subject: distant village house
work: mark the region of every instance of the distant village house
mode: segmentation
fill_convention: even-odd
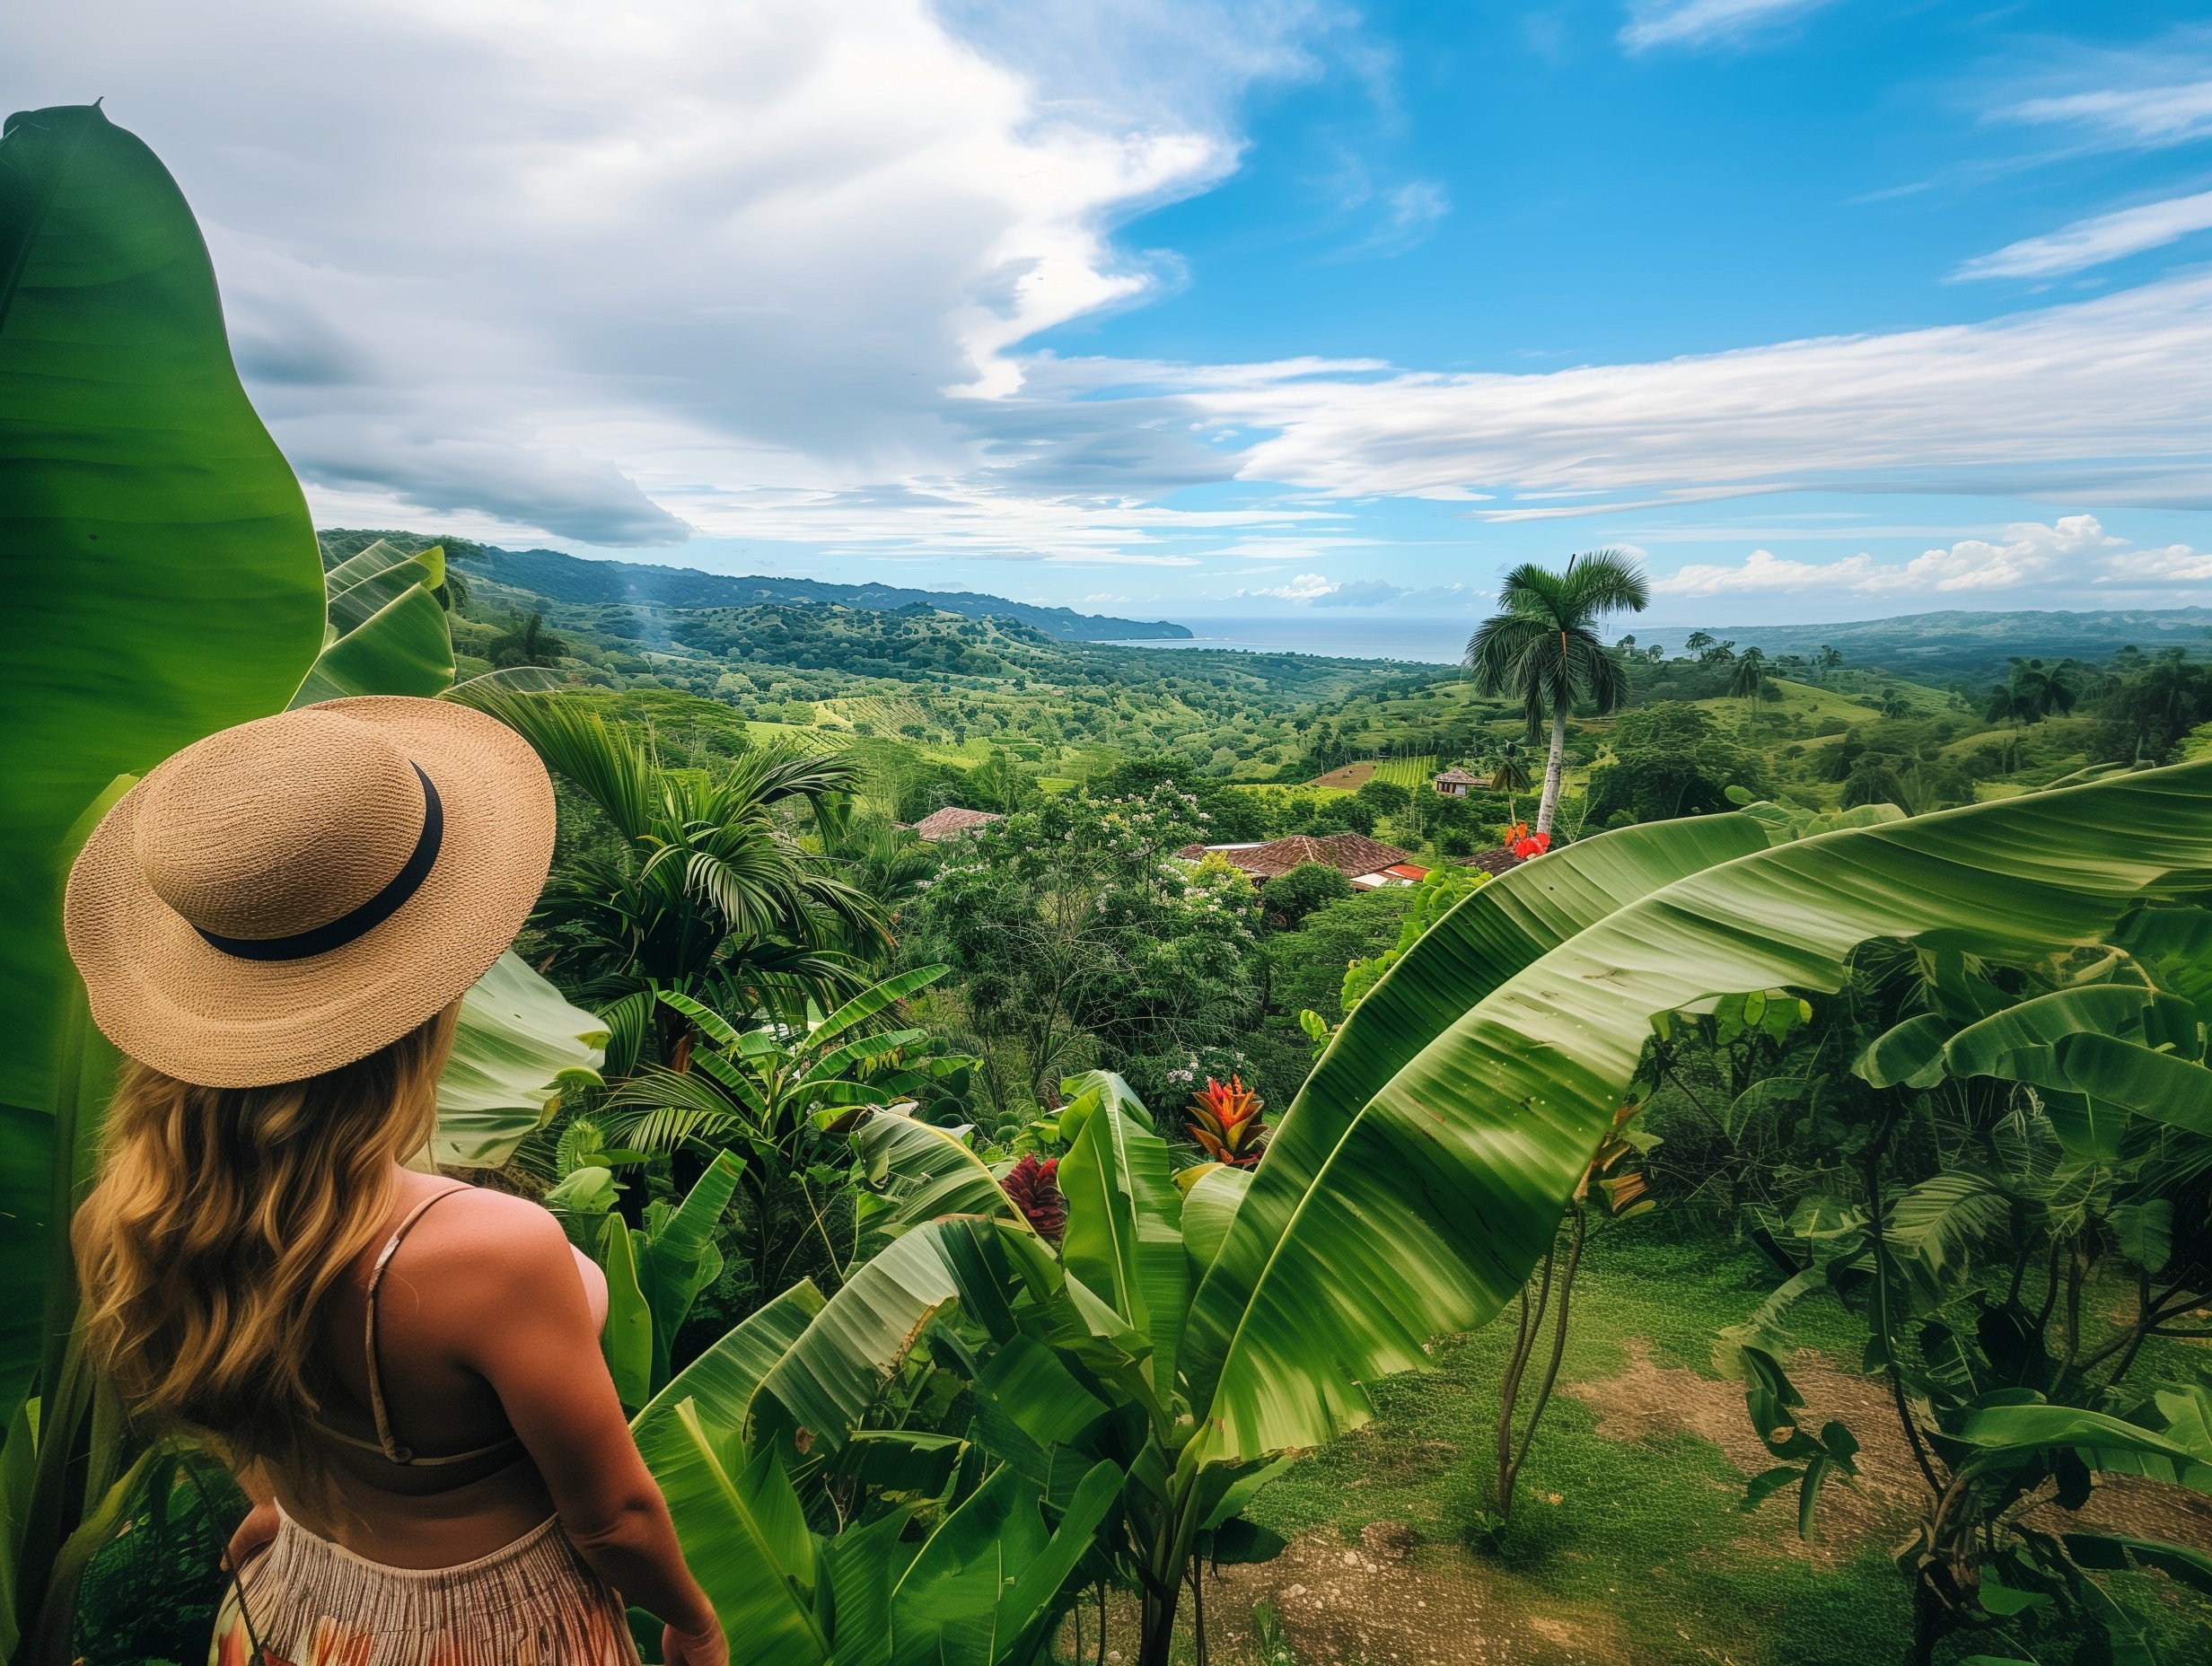
[[[1453,767],[1433,776],[1434,790],[1440,795],[1460,798],[1467,797],[1479,784],[1476,777],[1465,771]]]
[[[946,806],[929,814],[912,825],[911,829],[924,842],[937,843],[959,836],[1003,819],[999,814],[955,806]]]
[[[1356,833],[1347,832],[1322,837],[1297,835],[1259,843],[1189,846],[1176,853],[1180,858],[1196,863],[1214,855],[1244,872],[1258,885],[1310,863],[1335,868],[1356,887],[1369,890],[1416,884],[1427,875],[1427,869],[1413,864],[1407,852]]]

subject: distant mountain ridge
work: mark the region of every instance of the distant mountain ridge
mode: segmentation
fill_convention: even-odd
[[[1808,625],[1744,625],[1706,627],[1717,638],[1734,641],[1739,649],[1757,644],[1770,656],[1781,653],[1813,654],[1823,645],[1833,645],[1854,665],[1884,668],[1911,678],[1979,678],[2001,676],[2011,657],[2104,659],[2130,644],[2150,653],[2175,645],[2212,655],[2212,609],[2191,607],[2170,609],[1941,611],[1883,619]],[[1681,635],[1671,628],[1636,633],[1678,646]]]
[[[449,540],[449,549],[465,563],[460,571],[561,601],[582,604],[646,604],[689,609],[742,607],[769,603],[834,604],[868,611],[890,611],[917,605],[971,618],[1012,618],[1065,642],[1188,639],[1194,634],[1183,625],[1092,615],[978,593],[908,589],[876,583],[846,584],[797,578],[724,575],[689,568],[581,558],[549,549],[514,550]]]

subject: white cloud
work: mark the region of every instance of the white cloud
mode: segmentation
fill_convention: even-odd
[[[110,116],[147,139],[175,171],[209,232],[250,387],[314,494],[386,502],[389,514],[477,515],[579,539],[623,543],[679,538],[729,508],[721,489],[830,492],[972,474],[993,462],[992,441],[947,415],[950,390],[1002,398],[1021,383],[1008,347],[1042,327],[1146,294],[1154,278],[1108,241],[1114,219],[1222,178],[1239,151],[1226,118],[1252,78],[1304,73],[1304,37],[1340,21],[1318,4],[1137,6],[1116,32],[1101,5],[1031,6],[1036,50],[1004,19],[1013,63],[983,55],[926,1],[674,0],[612,10],[581,0],[213,0],[184,10],[152,0],[84,0],[10,13],[0,85],[12,108],[104,94]],[[1083,528],[1093,499],[1050,517],[1043,493],[1029,514]]]
[[[2111,140],[2149,147],[2176,145],[2212,134],[2212,77],[2121,88],[2102,88],[2071,94],[2027,99],[2002,112],[2014,119],[2031,123],[2084,125]]]
[[[1866,553],[1829,562],[1804,562],[1755,549],[1739,565],[1692,564],[1655,581],[1655,591],[1672,599],[1725,594],[1942,595],[1988,593],[2088,582],[2129,589],[2212,579],[2212,557],[2179,545],[2154,550],[2130,550],[2126,539],[2109,534],[2093,514],[2060,517],[2053,523],[2023,522],[2006,527],[1999,541],[1968,538],[1902,562],[1879,562]]]
[[[1412,593],[1403,588],[1382,579],[1347,582],[1336,585],[1326,594],[1313,597],[1313,605],[1330,608],[1365,608],[1383,606]]]
[[[1308,603],[1335,593],[1342,587],[1321,574],[1301,574],[1281,586],[1259,588],[1238,593],[1274,598],[1299,603]]]
[[[2023,240],[1964,263],[1953,276],[1957,278],[2042,276],[2066,274],[2164,245],[2212,226],[2212,190],[2143,205],[2078,221],[2051,233]]]
[[[1736,38],[1760,27],[1825,4],[1827,0],[1646,0],[1636,7],[1634,18],[1620,30],[1620,39],[1633,50],[1664,45],[1697,45],[1717,39]]]
[[[2198,551],[2186,545],[2176,544],[2153,549],[2134,550],[2107,559],[2107,570],[2096,578],[2100,585],[2127,588],[2155,589],[2165,584],[2199,583],[2212,579],[2212,553]]]
[[[1491,522],[1567,516],[1795,489],[2067,496],[2138,505],[2212,506],[2212,278],[2196,276],[1971,324],[1875,335],[1816,338],[1644,364],[1598,365],[1543,373],[1382,373],[1298,362],[1240,366],[1091,365],[1094,385],[1172,389],[1179,411],[1264,434],[1237,457],[1239,476],[1345,496],[1372,494],[1452,501],[1510,492],[1512,498],[1470,513]],[[1057,385],[1072,390],[1087,368],[1071,361],[1054,367]]]

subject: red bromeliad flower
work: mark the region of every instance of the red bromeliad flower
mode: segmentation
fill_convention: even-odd
[[[1066,1227],[1066,1199],[1057,1184],[1057,1158],[1040,1162],[1033,1153],[1025,1153],[1000,1180],[1003,1189],[1040,1236],[1056,1244],[1060,1241]]]
[[[1548,851],[1552,837],[1549,832],[1540,831],[1531,834],[1526,821],[1514,824],[1505,830],[1505,844],[1519,860],[1527,861]]]
[[[1261,1118],[1262,1100],[1256,1092],[1243,1088],[1240,1077],[1234,1076],[1227,1086],[1209,1077],[1205,1089],[1194,1095],[1189,1106],[1189,1132],[1212,1158],[1226,1165],[1246,1169],[1257,1165],[1269,1132]]]

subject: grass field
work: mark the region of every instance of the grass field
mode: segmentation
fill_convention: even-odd
[[[1402,787],[1409,791],[1431,789],[1433,777],[1439,768],[1438,759],[1434,755],[1390,758],[1375,763],[1373,778]]]
[[[1796,1539],[1793,1492],[1745,1516],[1739,1508],[1748,1477],[1771,1461],[1752,1434],[1739,1385],[1719,1380],[1711,1360],[1716,1332],[1742,1320],[1773,1284],[1773,1269],[1752,1251],[1720,1241],[1680,1240],[1661,1218],[1624,1223],[1598,1234],[1578,1287],[1560,1385],[1521,1480],[1512,1522],[1493,1538],[1488,1532],[1499,1368],[1512,1339],[1508,1320],[1435,1347],[1437,1370],[1379,1384],[1377,1421],[1300,1464],[1260,1495],[1250,1513],[1292,1542],[1272,1564],[1224,1569],[1209,1584],[1209,1638],[1247,1661],[1286,1651],[1299,1666],[1885,1666],[1909,1658],[1909,1594],[1888,1554],[1909,1529],[1917,1481],[1878,1385],[1853,1368],[1865,1339],[1861,1323],[1827,1297],[1800,1303],[1792,1315],[1802,1353],[1792,1370],[1813,1416],[1842,1417],[1865,1443],[1861,1484],[1824,1494],[1814,1541]],[[2212,1658],[2164,1581],[2129,1579],[2130,1604],[2155,1615],[2176,1660]],[[2187,1379],[2212,1345],[2175,1343],[2137,1386]],[[2196,1529],[2212,1546],[2212,1519]]]

